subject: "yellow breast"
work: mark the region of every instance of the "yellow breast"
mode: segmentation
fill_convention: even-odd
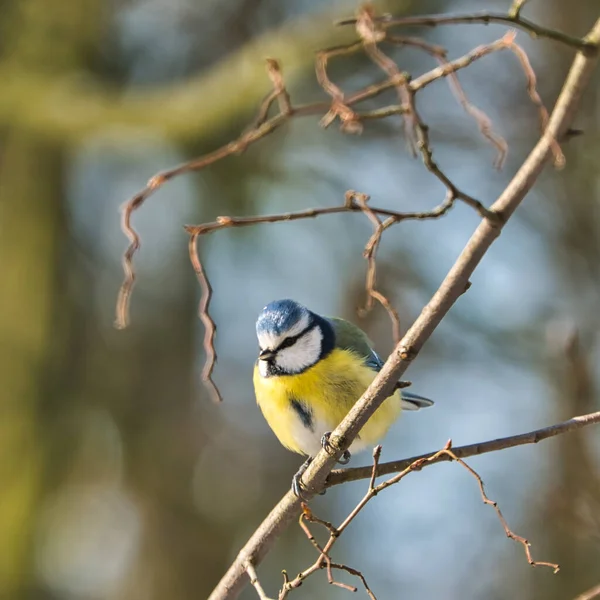
[[[314,455],[320,447],[320,437],[327,431],[331,431],[339,424],[372,381],[376,373],[364,364],[363,358],[348,350],[335,349],[326,357],[301,374],[275,376],[266,378],[261,376],[256,365],[254,371],[254,384],[257,401],[270,427],[285,447],[301,454]],[[397,392],[382,404],[364,427],[351,447],[351,451],[355,452],[377,443],[384,435],[401,412],[401,394]],[[302,419],[292,402],[300,403],[310,414],[311,428],[307,426],[308,418]]]

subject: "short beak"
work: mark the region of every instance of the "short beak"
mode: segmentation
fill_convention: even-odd
[[[275,352],[269,349],[265,349],[260,351],[259,355],[259,359],[262,360],[266,361],[270,360],[275,357]]]

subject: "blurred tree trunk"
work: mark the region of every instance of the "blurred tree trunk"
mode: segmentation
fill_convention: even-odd
[[[2,366],[0,394],[0,535],[0,598],[20,598],[29,582],[28,574],[30,542],[35,524],[34,512],[42,483],[44,453],[44,424],[38,420],[40,406],[48,396],[44,373],[54,349],[52,327],[56,297],[56,274],[62,229],[63,175],[63,148],[59,142],[49,142],[29,129],[21,127],[9,119],[4,126],[0,161],[0,264],[2,268],[3,292],[0,314],[0,362]],[[88,0],[78,3],[66,3],[61,0],[20,0],[2,3],[3,19],[1,69],[12,74],[12,81],[32,72],[61,76],[80,66],[89,55],[88,49],[96,42],[101,21],[98,17],[103,4],[97,0]],[[36,89],[30,95],[21,99],[20,105],[35,100]]]
[[[52,345],[51,335],[55,285],[57,243],[61,228],[61,159],[56,147],[49,147],[20,131],[11,130],[4,136],[0,169],[0,264],[2,268],[3,290],[0,318],[0,362],[2,369],[0,396],[0,536],[2,547],[0,554],[0,598],[17,598],[24,582],[30,538],[35,521],[33,515],[41,480],[44,436],[37,419],[38,406],[44,399],[43,373]]]

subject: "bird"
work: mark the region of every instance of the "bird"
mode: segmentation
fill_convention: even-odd
[[[253,374],[253,383],[257,402],[267,423],[284,447],[307,458],[292,480],[292,492],[303,500],[303,487],[301,477],[316,454],[323,448],[331,452],[329,437],[370,384],[384,364],[366,334],[359,327],[344,319],[319,315],[298,302],[290,299],[270,301],[261,311],[256,322],[259,351]],[[434,405],[430,399],[396,388],[374,413],[338,462],[346,465],[352,454],[379,443],[403,409],[413,411]]]

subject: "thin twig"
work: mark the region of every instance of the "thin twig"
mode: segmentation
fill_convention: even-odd
[[[396,64],[378,48],[377,43],[385,39],[385,35],[374,18],[372,10],[368,5],[359,10],[356,22],[356,28],[363,41],[365,52],[388,76],[389,81],[394,83],[401,105],[407,109],[404,115],[405,132],[410,149],[420,151],[425,167],[441,181],[454,198],[460,199],[477,210],[482,217],[497,221],[497,216],[489,211],[477,200],[458,189],[442,171],[433,159],[433,152],[429,142],[428,128],[420,117],[415,104],[415,93],[410,86],[407,74],[400,71]],[[449,68],[444,63],[442,67]]]
[[[219,390],[212,378],[212,374],[216,361],[216,353],[214,345],[214,340],[216,333],[216,325],[214,321],[210,316],[208,310],[212,294],[212,289],[203,267],[198,252],[197,244],[199,233],[192,233],[189,240],[189,254],[192,265],[201,288],[201,298],[199,304],[198,314],[205,328],[204,341],[203,345],[206,355],[206,360],[202,371],[201,378],[211,397],[214,402],[219,403],[223,400]]]
[[[510,49],[516,55],[527,78],[527,90],[530,98],[533,103],[538,109],[540,117],[540,123],[541,131],[544,132],[548,124],[549,114],[537,90],[537,78],[526,53],[514,40],[508,44]],[[552,147],[552,152],[554,156],[554,164],[556,168],[560,168],[564,167],[566,160],[557,140],[553,140]]]
[[[249,562],[245,567],[249,577],[251,585],[253,585],[260,599],[261,600],[271,600],[265,592],[260,583],[258,579],[257,573],[255,567]]]
[[[297,588],[310,576],[317,571],[324,568],[327,570],[327,577],[329,583],[356,593],[357,588],[337,581],[333,576],[332,569],[344,570],[360,579],[369,598],[376,600],[374,595],[368,585],[365,576],[358,570],[341,563],[333,563],[329,555],[336,541],[353,519],[369,500],[378,493],[374,486],[377,470],[377,466],[381,451],[381,446],[377,446],[373,452],[373,459],[372,476],[368,491],[365,497],[340,526],[336,527],[329,522],[316,517],[308,505],[302,501],[301,506],[302,510],[299,520],[300,527],[319,554],[315,562],[300,573],[292,581],[286,578],[278,596],[278,600],[284,600],[291,591]],[[305,521],[320,524],[329,531],[329,539],[323,547],[318,543]]]
[[[331,562],[330,564],[332,568],[343,570],[351,574],[360,579],[363,585],[368,596],[372,600],[377,600],[376,597],[368,585],[365,577],[362,572],[356,569],[343,564],[335,563]]]
[[[456,461],[468,471],[477,481],[482,500],[485,504],[493,507],[507,537],[522,545],[524,549],[528,563],[533,567],[542,566],[552,568],[555,575],[560,569],[559,564],[543,561],[536,561],[532,558],[530,544],[527,539],[513,532],[508,525],[496,501],[490,500],[485,491],[483,480],[477,472],[454,454],[449,447],[445,452],[452,460]]]
[[[292,590],[298,587],[311,575],[320,569],[325,568],[327,572],[328,583],[355,593],[357,588],[353,586],[336,581],[332,572],[333,568],[346,571],[360,578],[369,596],[374,598],[364,577],[361,572],[346,565],[332,562],[327,551],[317,542],[312,533],[304,521],[305,519],[311,522],[326,523],[315,517],[310,510],[307,505],[303,503],[302,506],[303,510],[299,520],[299,524],[311,543],[319,553],[319,558],[309,567],[300,573],[291,581],[286,578],[278,596],[278,600],[284,600]]]
[[[364,210],[357,204],[353,202],[338,206],[319,208],[311,208],[295,212],[247,217],[239,217],[223,216],[217,217],[216,221],[197,225],[188,225],[184,226],[185,231],[191,234],[205,235],[221,229],[236,227],[242,227],[268,223],[285,222],[313,218],[321,216],[349,212],[360,212]],[[400,212],[371,206],[372,211],[379,215],[393,218],[398,222],[406,220],[425,220],[436,219],[444,215],[449,208],[445,202],[442,210],[440,205],[430,211]],[[354,192],[347,192],[347,195]]]
[[[517,15],[487,12],[463,15],[432,15],[396,18],[380,17],[382,27],[386,29],[394,27],[434,27],[446,25],[467,24],[482,24],[499,23],[519,28],[526,31],[535,38],[545,38],[560,42],[582,52],[586,57],[592,57],[597,54],[598,48],[594,41],[568,35],[536,24]],[[336,22],[337,25],[356,25],[357,18],[348,18]]]
[[[514,0],[508,12],[509,16],[514,19],[519,19],[521,10],[528,0]]]
[[[259,109],[255,118],[243,132],[242,136],[246,134],[250,131],[259,127],[264,124],[267,119],[271,107],[280,94],[276,89],[270,91],[259,105]]]
[[[396,218],[392,216],[388,217],[383,223],[376,213],[368,206],[369,195],[351,191],[346,193],[351,195],[357,201],[365,214],[374,226],[374,232],[365,247],[363,254],[368,263],[365,287],[367,295],[364,308],[359,311],[359,314],[366,314],[373,308],[373,300],[378,301],[387,312],[392,323],[394,344],[397,344],[401,337],[399,316],[389,300],[386,296],[376,289],[376,256],[383,232],[392,225],[398,222]]]
[[[461,105],[468,114],[473,117],[477,124],[480,132],[497,150],[497,154],[494,164],[495,168],[500,169],[504,164],[508,150],[508,145],[505,139],[501,136],[494,132],[491,120],[483,111],[471,103],[460,83],[456,72],[450,72],[447,78],[451,90]],[[386,36],[386,41],[397,45],[404,45],[416,47],[421,49],[433,56],[442,66],[450,64],[447,58],[447,52],[443,47],[427,43],[419,38],[393,36],[388,33]]]
[[[435,81],[440,79],[465,68],[484,57],[508,48],[506,35],[513,35],[510,32],[501,38],[493,42],[479,46],[463,56],[433,69],[422,75],[411,80],[408,84],[411,91],[414,92],[421,90]],[[346,96],[346,104],[350,106],[362,101],[375,97],[396,85],[395,82],[388,79],[382,82],[368,86],[350,95]]]
[[[280,114],[286,116],[290,116],[293,112],[290,96],[286,88],[279,62],[273,58],[266,59],[267,65],[267,72],[273,86],[273,90],[276,95],[278,101]]]
[[[319,84],[332,99],[331,106],[327,112],[320,121],[321,127],[326,128],[333,123],[336,118],[339,118],[341,125],[341,129],[347,133],[357,134],[362,132],[362,125],[357,114],[344,100],[344,93],[342,89],[331,81],[327,73],[327,65],[330,58],[337,56],[351,54],[362,48],[360,42],[354,43],[323,50],[317,53],[315,61],[315,67],[316,77]]]
[[[595,586],[578,595],[574,600],[592,600],[600,597],[600,584]]]
[[[395,87],[400,103],[405,109],[403,116],[404,131],[409,149],[415,157],[417,138],[415,134],[416,118],[413,96],[410,91],[408,74],[400,71],[396,63],[380,51],[377,44],[385,40],[385,32],[378,26],[372,6],[367,4],[359,8],[356,24],[356,31],[362,41],[365,52],[388,76],[389,80]]]
[[[600,411],[590,414],[576,417],[567,421],[547,427],[520,434],[462,446],[453,449],[454,454],[461,459],[524,445],[537,443],[555,436],[580,429],[587,426],[600,423]],[[355,481],[371,477],[371,467],[356,467],[333,470],[329,475],[326,482],[326,488],[350,481]],[[431,452],[422,455],[385,463],[379,463],[378,468],[378,475],[382,476],[402,471],[416,461],[431,456]],[[441,462],[450,459],[441,455],[435,462]],[[427,464],[433,464],[433,460]]]

